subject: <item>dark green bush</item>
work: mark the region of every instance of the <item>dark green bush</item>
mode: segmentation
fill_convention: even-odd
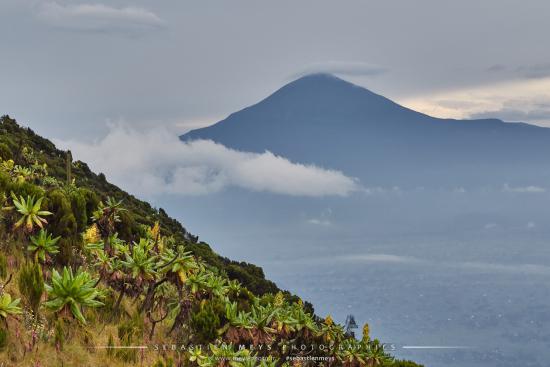
[[[44,291],[44,283],[42,271],[40,265],[37,263],[26,263],[22,268],[20,272],[18,281],[20,293],[23,297],[36,316],[38,312],[42,295]]]
[[[54,214],[48,217],[48,228],[54,237],[60,236],[59,247],[59,252],[56,256],[56,261],[63,265],[76,264],[75,253],[75,248],[81,248],[81,239],[76,218],[73,213],[71,202],[63,191],[58,188],[49,192],[46,197],[46,203],[47,209]]]
[[[75,190],[70,193],[69,198],[71,205],[72,212],[76,222],[77,228],[77,232],[81,233],[86,229],[88,222],[88,216],[91,216],[91,213],[88,213],[86,209],[86,199],[82,194],[80,190]]]
[[[8,160],[13,158],[13,154],[11,150],[7,144],[5,143],[0,143],[0,158],[2,158],[4,160]]]
[[[87,221],[89,222],[91,218],[93,212],[96,210],[100,200],[99,199],[95,192],[85,188],[79,188],[79,191],[81,195],[84,199],[86,204]]]
[[[4,350],[8,343],[8,331],[3,328],[4,327],[0,327],[0,351]]]
[[[190,325],[195,332],[198,339],[197,343],[202,343],[206,344],[215,340],[217,336],[217,331],[220,327],[221,323],[220,316],[225,314],[224,313],[223,305],[217,302],[208,301],[195,312],[191,316]]]
[[[22,195],[25,199],[28,196],[33,196],[37,198],[44,196],[45,191],[40,187],[29,182],[24,182],[11,182],[6,191],[7,195],[8,194],[13,191],[18,197]]]
[[[62,319],[58,319],[55,324],[54,331],[54,344],[60,349],[58,350],[62,350],[66,340],[64,326],[64,322]]]
[[[7,276],[7,259],[4,253],[0,253],[0,278],[5,279]]]

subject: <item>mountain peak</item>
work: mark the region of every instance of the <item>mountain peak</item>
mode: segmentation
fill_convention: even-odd
[[[298,113],[307,113],[311,111],[324,112],[327,116],[331,114],[334,118],[343,117],[347,111],[368,110],[373,111],[397,109],[403,109],[388,99],[365,88],[339,78],[333,74],[325,73],[315,73],[302,76],[290,82],[251,108],[267,107],[276,108],[289,112]]]
[[[307,74],[296,79],[283,86],[280,90],[295,88],[314,88],[332,93],[334,92],[334,89],[341,89],[360,90],[368,92],[374,95],[376,94],[365,88],[344,80],[332,74],[319,72],[321,73],[317,73]]]
[[[508,124],[498,120],[461,120],[439,119],[408,109],[382,96],[329,74],[313,74],[303,76],[287,84],[257,104],[232,114],[225,119],[211,126],[191,131],[182,137],[182,140],[209,139],[234,149],[255,152],[269,151],[297,162],[316,164],[325,167],[335,168],[359,178],[382,184],[394,184],[394,179],[400,175],[410,175],[418,178],[418,185],[425,185],[443,182],[439,175],[444,171],[448,182],[470,176],[474,181],[482,178],[463,171],[447,171],[447,167],[465,167],[472,162],[485,166],[488,173],[503,162],[532,161],[547,156],[550,130],[521,124]],[[508,171],[502,170],[502,182],[506,182]],[[423,175],[430,169],[434,176]]]

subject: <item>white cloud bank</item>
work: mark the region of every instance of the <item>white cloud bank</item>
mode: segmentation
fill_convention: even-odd
[[[57,2],[48,2],[41,5],[38,10],[37,14],[39,18],[48,24],[56,27],[74,30],[97,32],[128,31],[135,31],[158,28],[163,26],[163,20],[154,13],[146,9],[138,7],[127,7],[117,8],[102,4],[84,4],[64,5]]]
[[[261,154],[236,151],[210,141],[201,140],[185,143],[180,141],[176,135],[164,129],[156,129],[143,132],[119,124],[110,126],[110,131],[102,140],[91,143],[72,141],[57,141],[58,146],[71,149],[74,157],[88,163],[95,172],[104,172],[109,180],[136,194],[149,197],[161,194],[201,195],[220,191],[228,187],[238,187],[250,190],[297,196],[346,196],[361,189],[356,179],[348,177],[338,171],[290,162],[285,158],[266,152]]]
[[[398,101],[407,107],[436,117],[464,119],[469,118],[499,118],[505,121],[524,122],[550,127],[550,75],[542,74],[539,69],[540,78],[518,78],[502,82],[496,82],[478,86],[434,92],[426,95],[420,95]]]
[[[516,187],[512,187],[507,184],[506,183],[503,187],[502,191],[504,192],[519,193],[545,193],[546,189],[541,187],[535,186]]]

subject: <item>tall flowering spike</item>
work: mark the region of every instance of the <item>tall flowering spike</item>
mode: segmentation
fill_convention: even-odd
[[[160,230],[160,225],[158,221],[156,221],[154,225],[150,228],[149,232],[150,232],[151,239],[156,240],[159,238]]]
[[[362,340],[366,342],[370,340],[370,334],[369,336],[370,329],[368,323],[365,323],[362,330],[363,332],[363,336]]]
[[[283,293],[279,291],[275,296],[274,301],[274,306],[278,307],[282,307],[284,304],[284,297]]]
[[[86,244],[94,243],[98,243],[101,239],[100,235],[99,230],[96,224],[94,223],[93,225],[88,228],[85,232],[83,237]]]
[[[324,322],[327,326],[331,326],[335,323],[334,322],[331,316],[329,315],[325,318]]]
[[[181,270],[179,271],[177,272],[179,273],[177,273],[180,280],[183,285],[187,280],[188,278],[185,272],[186,271]]]

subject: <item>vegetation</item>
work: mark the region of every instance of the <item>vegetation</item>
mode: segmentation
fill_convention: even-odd
[[[24,224],[27,232],[32,232],[35,224],[42,229],[47,220],[42,217],[53,214],[51,212],[43,210],[41,208],[43,197],[41,197],[35,200],[34,196],[27,196],[26,200],[21,195],[18,199],[12,191],[13,204],[21,216],[19,220],[14,223],[15,230]]]
[[[84,271],[78,270],[75,276],[71,268],[64,267],[61,274],[54,269],[51,281],[53,285],[46,285],[46,289],[48,294],[48,301],[43,305],[50,309],[65,316],[71,313],[73,317],[85,325],[86,321],[82,313],[82,307],[99,307],[105,305],[98,300],[101,296],[101,292],[95,288],[96,280],[91,278],[90,274]]]
[[[5,320],[10,316],[19,314],[22,312],[20,306],[19,308],[20,299],[12,300],[10,293],[4,293],[0,298],[0,317]]]
[[[94,175],[83,162],[72,162],[72,154],[57,150],[52,143],[17,125],[15,121],[6,116],[0,120],[0,203],[3,208],[0,226],[0,359],[8,366],[134,366],[272,366],[414,366],[413,362],[400,362],[391,357],[377,339],[371,340],[367,325],[361,340],[345,334],[342,326],[335,324],[330,316],[323,319],[314,314],[311,305],[280,289],[266,279],[261,268],[220,257],[161,209],[157,210],[108,183],[103,175]],[[313,352],[295,347],[302,345],[316,348],[314,355],[321,359],[317,361],[304,359]]]
[[[52,238],[52,235],[42,228],[37,236],[30,236],[31,244],[27,248],[32,254],[35,261],[38,262],[39,260],[43,263],[46,262],[47,257],[53,254],[59,253],[57,243],[60,237]]]

